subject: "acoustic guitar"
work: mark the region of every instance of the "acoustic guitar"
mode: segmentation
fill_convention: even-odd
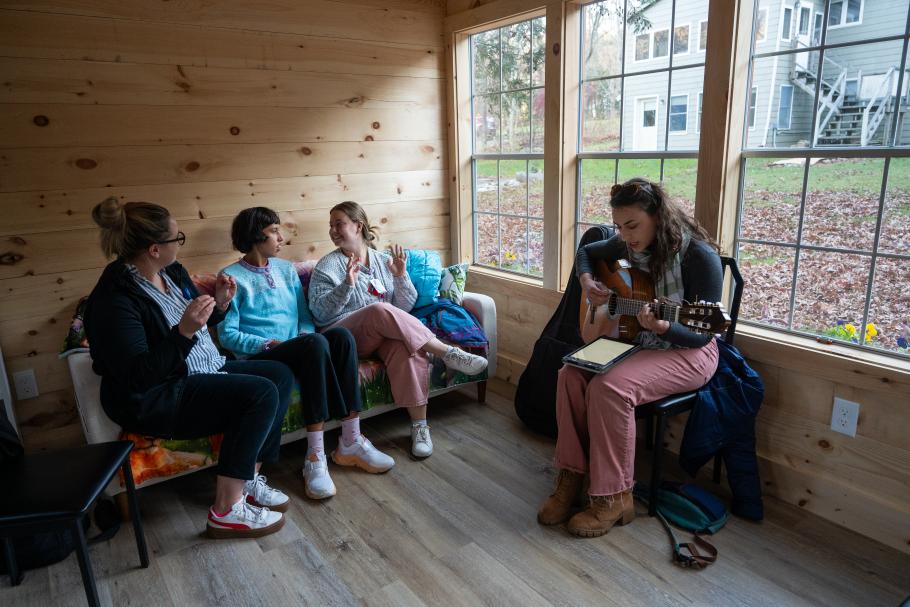
[[[602,260],[595,263],[594,277],[612,293],[604,305],[594,305],[582,298],[579,323],[582,338],[585,343],[589,343],[602,336],[626,342],[632,342],[642,330],[636,316],[644,306],[652,303],[655,298],[655,290],[649,273],[630,266],[628,260],[619,260],[609,265]],[[729,327],[731,320],[721,304],[706,302],[676,304],[664,301],[658,304],[657,318],[673,322],[678,322],[692,331],[713,334],[721,333]]]

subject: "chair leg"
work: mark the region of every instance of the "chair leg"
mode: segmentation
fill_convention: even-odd
[[[100,603],[92,568],[88,553],[86,540],[80,517],[74,520],[72,529],[76,536],[76,550],[84,588],[87,600],[90,607],[97,607]]]
[[[649,414],[646,418],[645,443],[647,450],[654,450],[654,416]]]
[[[114,501],[122,522],[125,523],[130,522],[132,518],[131,511],[129,505],[129,501],[127,492],[122,492],[114,495]]]
[[[486,397],[487,381],[482,381],[477,383],[477,399],[478,403],[484,404],[486,401]]]
[[[129,457],[127,457],[122,466],[123,474],[127,490],[126,493],[128,497],[131,518],[137,545],[141,566],[143,568],[148,568],[149,562],[147,548],[139,512],[136,491],[132,475]]]
[[[716,454],[714,458],[713,475],[713,480],[715,484],[720,484],[721,480],[721,475],[723,463],[722,459],[720,454]]]
[[[664,434],[666,426],[666,417],[661,414],[657,414],[657,426],[654,438],[655,442],[654,446],[653,455],[650,488],[651,494],[649,502],[649,515],[653,516],[656,514],[658,502],[658,490],[661,482],[662,466],[662,461],[664,449]]]
[[[2,538],[5,559],[7,564],[10,581],[10,586],[17,586],[23,581],[23,572],[19,570],[12,539],[12,538],[7,537]]]

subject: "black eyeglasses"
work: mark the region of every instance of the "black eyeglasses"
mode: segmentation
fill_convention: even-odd
[[[175,238],[158,242],[157,244],[167,244],[175,242],[178,243],[178,246],[183,246],[186,241],[186,235],[182,231],[178,231]]]

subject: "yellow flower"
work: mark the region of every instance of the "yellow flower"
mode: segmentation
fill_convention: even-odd
[[[514,253],[510,251],[506,251],[504,255],[505,259],[510,262],[518,260],[517,259],[517,255]]]
[[[866,328],[865,341],[870,342],[878,335],[878,331],[873,323],[867,323]]]
[[[845,329],[850,337],[852,337],[856,336],[857,331],[855,326],[853,324],[849,323],[845,325]]]

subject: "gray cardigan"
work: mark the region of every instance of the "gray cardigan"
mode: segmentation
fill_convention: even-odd
[[[708,243],[693,238],[686,250],[681,266],[685,300],[691,302],[702,300],[714,302],[721,301],[723,285],[723,270],[719,256]],[[628,256],[627,247],[618,234],[606,240],[591,243],[579,249],[576,256],[576,274],[579,278],[584,273],[593,273],[594,261],[603,260],[609,263]],[[676,346],[690,348],[702,347],[712,339],[712,335],[697,333],[688,329],[678,322],[672,322],[669,331],[658,337]]]
[[[369,272],[361,269],[355,286],[349,285],[346,280],[348,258],[339,248],[319,260],[313,271],[310,282],[308,296],[310,310],[316,324],[320,329],[329,326],[371,303],[387,302],[407,312],[412,309],[417,299],[417,292],[407,273],[395,278],[388,267],[390,255],[373,249],[368,249],[369,265]],[[387,291],[383,298],[369,293],[369,282],[374,278],[380,279]]]

